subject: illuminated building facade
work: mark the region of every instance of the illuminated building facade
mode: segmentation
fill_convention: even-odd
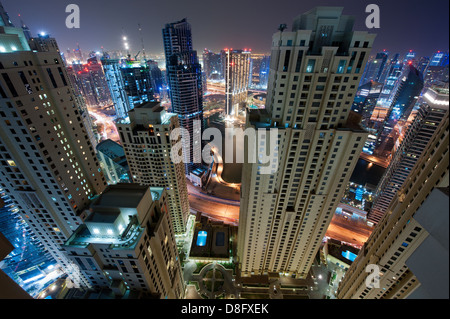
[[[447,111],[446,116],[441,122],[435,133],[405,181],[393,198],[385,215],[379,222],[342,280],[337,291],[337,298],[342,299],[400,299],[413,297],[417,293],[416,298],[448,298],[448,257],[448,227],[443,225],[448,225],[449,149],[449,120]],[[377,286],[368,276],[378,275]],[[430,264],[434,266],[430,272]],[[427,296],[422,289],[429,293]],[[429,102],[436,102],[432,98]]]
[[[352,31],[354,18],[342,14],[343,7],[319,7],[297,17],[294,21],[292,31],[282,29],[273,35],[270,73],[265,110],[247,110],[247,127],[265,128],[265,136],[258,137],[254,143],[259,148],[270,143],[269,147],[275,151],[275,158],[265,165],[248,161],[246,152],[242,178],[238,240],[237,246],[240,271],[242,276],[277,274],[306,279],[328,226],[347,185],[368,134],[358,124],[359,120],[350,114],[352,103],[375,36],[366,32]],[[272,134],[277,134],[277,142],[274,146],[268,137]],[[261,173],[263,168],[270,172]]]
[[[4,190],[0,186],[0,231],[13,246],[13,250],[5,257],[0,267],[4,272],[18,284],[31,294],[36,295],[38,291],[33,287],[37,280],[41,279],[47,275],[56,263],[39,240],[34,234],[21,216],[9,197]]]
[[[207,79],[210,80],[223,80],[224,76],[222,64],[221,54],[215,53],[210,50],[206,49],[203,52],[203,68]]]
[[[263,89],[267,89],[268,81],[270,66],[270,56],[264,56],[261,61],[259,71],[259,88]]]
[[[249,81],[251,74],[251,50],[242,50],[224,49],[225,60],[224,71],[226,100],[225,101],[225,111],[227,115],[234,116],[238,116],[240,110],[244,108],[247,100]]]
[[[371,210],[368,215],[368,220],[374,223],[378,223],[387,211],[389,205],[409,175],[416,162],[421,158],[440,123],[448,116],[448,100],[448,90],[436,89],[429,89],[424,94],[423,101],[413,122],[408,128],[405,136],[399,148],[396,152],[378,185],[375,194],[375,199]]]
[[[125,153],[122,146],[110,139],[106,139],[98,144],[96,147],[97,155],[102,169],[107,180],[108,184],[127,183],[132,182],[131,174],[129,171],[128,163],[126,159]]]
[[[110,289],[116,297],[129,297],[134,294],[133,298],[152,297],[164,299],[183,299],[185,290],[183,280],[181,266],[176,246],[175,237],[169,215],[166,191],[162,188],[150,187],[127,183],[112,185],[94,200],[89,208],[89,214],[84,222],[65,243],[64,247],[68,252],[69,256],[89,280],[93,289]]]
[[[114,108],[118,119],[127,117],[127,113],[137,105],[155,100],[152,84],[151,72],[149,66],[140,62],[140,61],[128,59],[110,59],[108,55],[104,55],[102,59],[101,59],[105,74],[107,84],[114,104]]]
[[[189,176],[190,172],[201,166],[201,145],[198,144],[201,139],[201,135],[203,131],[203,106],[202,69],[197,57],[197,52],[193,50],[191,25],[185,19],[172,23],[166,24],[164,29],[162,30],[166,62],[166,69],[168,81],[172,112],[178,115],[180,126],[184,131],[189,133],[189,136],[183,136],[183,150],[186,175]]]
[[[104,55],[101,60],[105,75],[106,80],[110,93],[117,119],[118,118],[126,118],[128,112],[131,108],[129,101],[124,88],[125,84],[124,83],[123,76],[121,70],[121,65],[119,59],[111,59],[108,55]]]
[[[384,156],[391,151],[399,133],[394,132],[395,127],[399,121],[406,121],[409,117],[423,89],[423,78],[421,73],[409,62],[408,65],[404,67],[403,73],[399,81],[399,85],[383,123],[378,130],[377,139],[377,144],[375,148],[375,152],[380,155]]]
[[[70,262],[60,247],[84,218],[84,208],[89,204],[92,197],[102,192],[106,184],[82,118],[87,113],[76,101],[75,94],[62,61],[56,41],[48,35],[30,39],[28,44],[21,28],[0,26],[0,40],[5,47],[5,52],[0,52],[1,69],[0,86],[0,157],[1,168],[0,183],[24,220],[49,253],[77,284],[87,286],[85,279],[77,271],[70,271]]]
[[[376,54],[375,58],[370,59],[365,67],[364,74],[361,81],[361,86],[371,81],[380,82],[384,83],[384,79],[383,77],[385,68],[387,64],[388,58],[388,52],[384,51]]]
[[[137,106],[129,112],[129,120],[119,120],[116,124],[129,166],[132,177],[134,183],[155,187],[164,187],[167,192],[169,209],[174,230],[177,234],[186,232],[186,225],[189,214],[189,205],[185,173],[183,162],[173,163],[171,156],[171,151],[176,149],[176,144],[182,142],[169,139],[172,131],[180,127],[176,114],[166,112],[158,102],[151,102]]]
[[[397,53],[390,59],[389,63],[386,67],[386,72],[384,86],[379,98],[378,105],[388,108],[391,104],[393,96],[396,91],[398,81],[402,73],[403,65],[399,58],[399,54]]]
[[[430,61],[430,66],[445,66],[449,64],[449,56],[448,52],[444,52],[438,51],[432,57]]]

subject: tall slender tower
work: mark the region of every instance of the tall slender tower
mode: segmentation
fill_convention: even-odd
[[[28,44],[22,29],[9,26],[0,26],[0,41],[4,49],[0,53],[0,162],[1,166],[0,183],[17,208],[24,219],[52,256],[80,285],[88,285],[76,270],[70,272],[71,266],[60,246],[69,237],[85,217],[84,208],[89,204],[92,197],[102,192],[107,184],[102,173],[82,118],[88,112],[78,104],[64,65],[55,39],[45,36],[30,39]]]
[[[406,121],[411,113],[423,88],[423,81],[422,74],[409,62],[403,69],[403,75],[399,78],[398,87],[383,123],[378,130],[375,151],[378,155],[387,156],[391,151],[398,137],[398,132],[395,128],[399,120]]]
[[[166,188],[168,197],[168,204],[170,207],[170,215],[175,233],[181,233],[185,232],[187,219],[189,215],[189,206],[186,180],[183,162],[175,163],[172,161],[171,152],[177,142],[170,139],[170,136],[173,130],[179,128],[179,123],[176,114],[166,112],[159,102],[149,102],[136,107],[129,112],[129,119],[125,120],[119,120],[116,125],[118,129],[121,141],[126,155],[133,181],[142,185]]]
[[[239,50],[227,49],[224,51],[225,59],[224,71],[225,83],[225,92],[226,96],[225,103],[226,114],[229,115],[237,116],[240,109],[245,108],[245,104],[247,100],[248,89],[251,72],[251,50]]]
[[[154,101],[154,91],[152,86],[152,82],[149,65],[136,60],[132,60],[130,57],[121,59],[110,59],[106,53],[101,59],[104,70],[106,81],[108,85],[114,105],[116,116],[119,119],[128,117],[128,112],[137,105],[147,102]]]
[[[448,244],[449,232],[448,228],[449,146],[449,115],[448,110],[423,152],[411,171],[408,177],[393,198],[384,216],[380,221],[347,272],[338,289],[337,296],[341,299],[402,299],[411,296],[425,283],[431,280],[434,284],[427,297],[423,295],[418,298],[448,298],[448,275],[449,271],[448,260]],[[432,98],[428,103],[440,103],[439,99]],[[373,277],[378,274],[378,278]]]
[[[278,128],[278,140],[275,146],[271,145],[275,152],[277,163],[269,162],[269,168],[274,167],[271,174],[261,173],[262,161],[257,163],[244,162],[242,179],[238,252],[239,262],[242,275],[277,273],[302,278],[306,278],[325,233],[359,156],[368,134],[359,127],[358,120],[349,115],[354,96],[370,51],[375,35],[352,30],[354,18],[342,14],[343,7],[319,7],[297,17],[290,32],[283,27],[273,35],[271,60],[266,110],[247,111],[247,127],[265,127],[269,136],[273,128]],[[259,147],[266,143],[267,138],[261,137],[254,143]]]
[[[172,111],[178,115],[181,128],[185,129],[184,132],[188,132],[190,136],[183,136],[183,152],[186,175],[189,175],[192,170],[200,165],[202,160],[201,151],[201,145],[197,144],[201,141],[201,136],[203,129],[203,103],[202,72],[200,63],[198,61],[197,52],[193,50],[191,27],[185,18],[180,21],[168,24],[162,29],[166,62],[166,67],[171,103]]]
[[[432,139],[433,135],[440,123],[448,114],[448,91],[437,89],[428,89],[423,96],[423,101],[413,122],[408,128],[405,137],[390,163],[377,187],[375,194],[375,199],[371,210],[368,215],[368,219],[374,223],[378,223],[387,211],[389,205],[408,176],[415,164],[427,149],[428,142]]]

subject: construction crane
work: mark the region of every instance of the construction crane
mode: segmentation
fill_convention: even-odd
[[[146,59],[145,50],[143,38],[142,33],[142,29],[140,23],[138,23],[138,28],[140,35],[141,42],[142,46],[142,55],[145,63]]]

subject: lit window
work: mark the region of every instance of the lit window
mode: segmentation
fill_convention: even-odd
[[[9,166],[16,166],[15,162],[12,160],[7,160]]]

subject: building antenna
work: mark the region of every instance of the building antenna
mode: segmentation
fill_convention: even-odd
[[[144,42],[142,34],[142,29],[140,23],[138,23],[138,28],[140,35],[141,42],[142,46],[142,55],[144,60],[144,64],[146,61],[146,56],[145,51]]]

